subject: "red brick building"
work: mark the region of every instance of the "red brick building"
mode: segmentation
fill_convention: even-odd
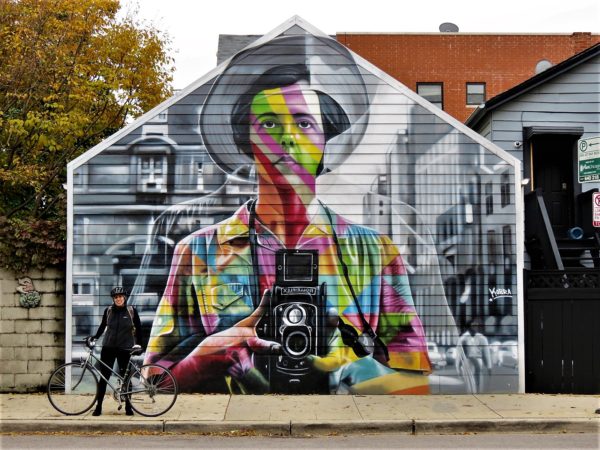
[[[347,33],[341,32],[336,34],[336,39],[344,45],[449,113],[461,121],[465,121],[478,105],[526,80],[540,71],[564,60],[600,41],[600,35],[580,32],[569,34],[524,34],[450,33]]]

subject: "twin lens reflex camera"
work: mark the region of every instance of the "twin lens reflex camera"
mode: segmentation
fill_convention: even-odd
[[[310,355],[323,355],[326,351],[326,327],[325,323],[326,283],[318,284],[318,250],[307,250],[283,249],[276,252],[276,277],[267,311],[259,323],[257,329],[259,337],[281,343],[282,351],[277,355],[255,355],[256,366],[270,382],[271,392],[292,393],[324,393],[327,389],[327,376],[311,369],[306,357]]]

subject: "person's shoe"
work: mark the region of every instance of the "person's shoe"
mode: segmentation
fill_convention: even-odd
[[[127,416],[133,416],[134,414],[133,410],[130,404],[128,402],[126,405],[125,412]]]
[[[97,405],[93,413],[91,414],[94,416],[100,416],[102,413],[102,407],[101,405]]]

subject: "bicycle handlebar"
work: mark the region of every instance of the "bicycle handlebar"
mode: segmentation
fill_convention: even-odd
[[[96,339],[95,339],[91,336],[89,336],[85,338],[84,337],[83,342],[84,342],[86,347],[90,349],[90,350],[94,348],[96,344]]]
[[[92,336],[88,336],[82,340],[87,348],[91,350],[95,347],[97,340]],[[129,349],[128,349],[131,355],[134,356],[143,354],[143,349],[140,345],[136,345]]]

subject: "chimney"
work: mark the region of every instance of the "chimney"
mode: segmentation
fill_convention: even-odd
[[[572,39],[572,44],[574,52],[578,53],[590,47],[593,43],[591,37],[591,32],[574,32],[571,37]]]

